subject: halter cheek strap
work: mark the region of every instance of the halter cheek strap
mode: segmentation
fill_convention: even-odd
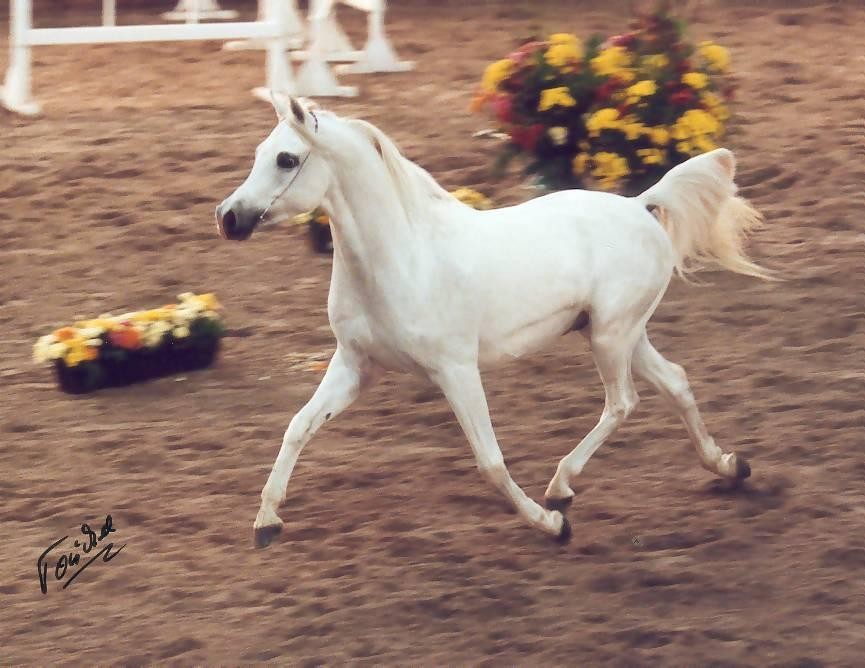
[[[272,199],[270,203],[258,218],[257,222],[260,223],[278,200],[286,193],[296,180],[309,157],[312,151],[310,149],[300,163],[295,173],[286,186]],[[308,111],[314,120],[314,131],[317,135],[318,129],[318,121],[317,117],[313,111]]]

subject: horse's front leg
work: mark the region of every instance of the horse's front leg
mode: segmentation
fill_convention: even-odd
[[[291,474],[302,449],[321,426],[351,405],[363,389],[369,385],[378,375],[378,371],[338,346],[323,379],[311,399],[292,419],[285,433],[278,456],[261,494],[261,505],[254,524],[255,542],[257,547],[266,547],[281,530],[284,522],[277,515],[278,506],[284,499]]]
[[[560,511],[548,511],[528,497],[512,479],[505,465],[502,453],[496,439],[488,411],[488,407],[479,371],[476,365],[454,366],[445,367],[430,375],[443,391],[471,445],[479,472],[508,498],[522,518],[531,525],[565,542],[570,538],[571,531],[567,520]]]

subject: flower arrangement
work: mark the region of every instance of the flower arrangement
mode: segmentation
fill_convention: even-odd
[[[123,385],[158,376],[201,368],[213,363],[224,328],[218,311],[221,307],[213,294],[184,293],[178,296],[179,302],[159,308],[113,316],[106,314],[94,319],[80,321],[39,338],[32,350],[35,363],[53,362],[61,389],[71,393],[82,393],[109,386]]]
[[[292,224],[299,225],[304,225],[308,227],[310,241],[314,250],[319,253],[328,254],[333,252],[333,243],[330,228],[330,219],[324,209],[318,208],[312,211],[298,215],[293,219]],[[481,193],[470,188],[462,187],[450,192],[452,195],[462,202],[476,209],[483,210],[492,208],[492,201]]]
[[[695,46],[684,40],[685,25],[671,16],[666,2],[661,2],[653,12],[639,16],[628,33],[604,39],[595,35],[585,43],[572,34],[554,34],[542,41],[531,41],[485,69],[479,92],[471,104],[472,111],[490,113],[510,139],[496,165],[500,169],[520,153],[531,157],[525,173],[536,175],[544,186],[551,188],[585,187],[588,180],[605,190],[629,189],[638,192],[661,177],[670,167],[716,147],[724,135],[733,89],[729,74],[730,55],[724,47],[707,41]]]

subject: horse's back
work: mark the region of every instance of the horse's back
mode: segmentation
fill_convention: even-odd
[[[565,191],[537,198],[516,206],[485,212],[476,219],[477,226],[468,236],[470,260],[477,270],[474,283],[481,296],[479,307],[481,327],[482,357],[492,363],[504,356],[518,357],[541,348],[573,327],[582,312],[604,314],[617,304],[632,312],[651,302],[666,285],[673,267],[672,247],[666,233],[653,216],[633,200],[609,194],[586,191]]]

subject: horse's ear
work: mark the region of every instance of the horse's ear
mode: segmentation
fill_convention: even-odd
[[[288,111],[284,98],[282,96],[278,96],[271,88],[269,92],[271,102],[275,112],[280,122],[285,121]]]
[[[318,144],[317,138],[318,124],[317,118],[307,109],[306,105],[296,98],[282,95],[270,90],[271,102],[280,122],[288,122],[311,147]]]
[[[285,115],[285,119],[311,147],[319,145],[318,128],[318,120],[314,113],[307,110],[299,100],[293,97],[289,97],[288,109]]]

